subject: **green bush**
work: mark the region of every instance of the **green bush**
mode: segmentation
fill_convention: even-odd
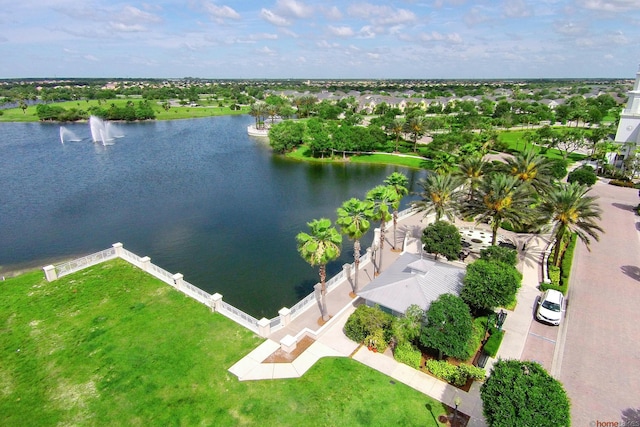
[[[556,290],[562,292],[565,296],[566,294],[566,287],[563,286],[546,283],[544,283],[544,282],[540,284],[540,290],[543,291],[550,289]]]
[[[485,336],[485,333],[487,329],[487,317],[484,316],[473,319],[473,333],[468,343],[467,348],[467,352],[466,356],[463,360],[467,360],[474,356]]]
[[[558,286],[560,282],[560,268],[553,265],[548,265],[548,270],[549,278],[551,282],[551,284]]]
[[[379,352],[383,352],[386,348],[388,344],[386,340],[384,331],[381,328],[371,332],[370,334],[366,336],[364,342],[367,346],[371,348],[375,348]]]
[[[502,340],[504,336],[504,331],[495,331],[489,338],[484,345],[484,352],[491,357],[496,357],[499,348],[501,344]]]
[[[589,166],[582,166],[569,173],[566,181],[570,183],[577,182],[583,185],[591,186],[594,185],[597,180],[597,176],[593,168]]]
[[[394,351],[394,357],[398,362],[403,363],[415,369],[419,369],[422,355],[420,350],[416,349],[414,346],[407,342],[404,342],[398,345],[397,345]]]
[[[489,261],[502,262],[511,266],[515,267],[517,263],[517,254],[516,250],[510,248],[499,246],[490,246],[480,251],[480,258]]]
[[[551,161],[550,172],[555,179],[560,180],[567,175],[567,161],[563,159],[557,159]]]
[[[467,364],[462,364],[458,366],[453,365],[445,361],[433,360],[426,360],[426,369],[433,375],[455,386],[463,386],[469,378],[476,380],[484,380],[486,374],[484,369]]]
[[[350,316],[345,324],[344,329],[345,335],[352,340],[359,343],[363,343],[366,337],[373,334],[378,330],[386,331],[391,328],[393,317],[389,314],[384,312],[377,307],[370,307],[363,304],[358,307]]]
[[[609,184],[612,185],[616,186],[625,187],[634,188],[634,183],[630,181],[626,181],[618,179],[613,179],[609,181]]]
[[[560,281],[560,286],[567,287],[569,282],[569,278],[571,270],[573,259],[575,249],[577,241],[577,234],[573,233],[571,237],[570,241],[563,255],[560,268],[561,272]]]

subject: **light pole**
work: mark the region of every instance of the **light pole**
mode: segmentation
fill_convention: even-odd
[[[452,427],[455,427],[456,425],[458,409],[458,407],[461,403],[462,402],[460,397],[458,396],[457,395],[454,399],[455,408],[454,409],[454,415],[452,423]]]

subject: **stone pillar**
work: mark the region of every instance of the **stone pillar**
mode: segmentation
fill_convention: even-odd
[[[123,246],[123,244],[118,242],[119,243],[115,243],[111,246],[115,249],[115,253],[116,257],[122,258],[123,250],[122,252]]]
[[[263,317],[263,318],[258,321],[258,332],[261,337],[266,338],[270,335],[270,320]]]
[[[410,232],[407,232],[405,235],[403,242],[402,253],[404,254],[406,251],[407,245],[408,247],[408,242],[410,238],[411,234]]]
[[[373,251],[372,247],[368,247],[366,250],[366,253],[368,257],[369,262],[373,262]],[[362,262],[361,265],[362,267]]]
[[[291,319],[291,311],[288,307],[283,307],[283,308],[279,310],[280,321],[282,326],[286,326],[290,323]]]
[[[174,284],[177,289],[179,289],[183,287],[183,275],[179,273],[177,273],[172,276],[174,283]]]
[[[343,268],[345,280],[346,279],[350,278],[352,266],[351,264],[344,264],[342,268]]]
[[[57,273],[54,266],[52,265],[48,265],[42,268],[45,274],[46,280],[49,282],[56,280],[57,280]]]
[[[374,231],[374,236],[372,244],[372,246],[374,249],[375,250],[379,248],[380,236],[380,228],[375,228]]]
[[[151,261],[150,257],[146,256],[140,259],[140,268],[145,272],[149,270],[150,266],[150,261]]]
[[[280,342],[281,349],[286,352],[289,353],[296,349],[297,345],[297,341],[296,341],[295,337],[294,337],[290,335],[287,335],[281,339]]]
[[[210,301],[210,305],[212,312],[216,312],[220,311],[223,296],[218,293],[214,293],[216,294],[211,295]]]

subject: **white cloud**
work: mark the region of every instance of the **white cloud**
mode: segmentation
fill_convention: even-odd
[[[502,9],[506,17],[513,18],[520,18],[527,17],[532,15],[532,11],[529,5],[523,0],[505,0]]]
[[[278,0],[276,4],[276,9],[281,13],[286,16],[292,16],[298,18],[308,18],[312,16],[314,12],[313,7],[307,5],[302,2],[294,0]]]
[[[377,25],[389,25],[414,22],[417,18],[415,14],[411,11],[406,9],[394,9],[388,6],[380,6],[367,3],[352,4],[348,9],[349,15],[359,18],[368,20]]]
[[[262,48],[257,49],[257,52],[268,55],[272,56],[276,54],[276,52],[268,47],[267,46],[263,46]]]
[[[338,43],[330,43],[325,40],[321,40],[317,42],[316,41],[316,46],[320,48],[325,49],[336,48],[340,46]]]
[[[147,30],[144,26],[140,25],[128,25],[124,23],[120,22],[110,22],[109,25],[110,30],[120,32],[143,32]]]
[[[573,36],[586,33],[585,28],[581,25],[577,24],[573,22],[556,22],[553,27],[556,32],[563,35]]]
[[[249,39],[252,40],[274,40],[278,39],[278,35],[277,34],[269,33],[257,33],[249,35]]]
[[[587,0],[583,2],[577,2],[579,6],[582,3],[586,9],[609,12],[621,12],[631,10],[638,10],[639,5],[637,0]]]
[[[371,26],[364,26],[359,30],[358,35],[359,38],[369,39],[370,38],[374,38],[376,35]]]
[[[343,18],[342,14],[339,9],[335,6],[332,7],[324,10],[324,15],[327,19],[334,20],[339,20]]]
[[[84,56],[84,59],[88,59],[87,60],[96,62],[100,60],[95,56],[90,54],[88,54]]]
[[[205,9],[209,14],[214,21],[219,22],[224,22],[225,19],[230,19],[237,20],[241,18],[240,14],[230,7],[225,5],[223,6],[218,6],[209,2],[204,4]]]
[[[126,22],[134,22],[138,23],[142,21],[143,22],[160,22],[163,20],[158,16],[148,12],[143,11],[135,7],[127,5],[123,9],[118,17],[122,20]]]
[[[420,40],[427,42],[441,42],[460,43],[463,41],[460,35],[456,33],[443,34],[434,30],[433,32],[429,33],[424,33],[420,35]]]
[[[380,57],[381,56],[377,53],[367,53],[366,56],[371,59],[379,59]]]
[[[328,26],[329,31],[334,35],[340,37],[350,37],[354,35],[354,32],[350,27],[346,26],[336,27],[332,26]]]
[[[291,25],[291,22],[285,18],[276,14],[270,10],[263,8],[260,13],[260,16],[268,22],[274,25],[279,26],[286,26]]]

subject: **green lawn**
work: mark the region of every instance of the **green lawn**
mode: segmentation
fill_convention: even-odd
[[[114,260],[48,283],[39,270],[0,282],[0,426],[93,425],[162,425],[269,426],[330,425],[334,426],[375,425],[438,425],[435,420],[445,410],[441,404],[404,385],[390,382],[390,378],[347,358],[324,358],[300,379],[241,382],[226,370],[261,342],[259,337],[121,260]]]
[[[517,131],[504,131],[499,133],[499,140],[506,143],[509,149],[515,151],[523,151],[526,145],[532,145],[527,143],[524,137],[525,133],[532,131],[519,130]],[[563,155],[560,150],[552,148],[548,150],[545,155],[551,159],[562,159]],[[582,160],[587,156],[576,153],[570,153],[567,158],[568,162],[571,163]],[[540,152],[542,147],[534,145],[538,152]]]
[[[205,103],[197,107],[181,106],[172,106],[167,112],[163,109],[161,104],[156,101],[151,101],[156,115],[156,120],[164,120],[183,119],[207,117],[225,115],[232,115],[245,114],[249,111],[249,107],[244,107],[240,110],[234,111],[228,107],[219,107],[217,103],[208,105]],[[30,106],[24,111],[19,108],[2,110],[3,114],[0,117],[0,122],[35,122],[39,121],[36,112],[36,106]],[[99,105],[97,100],[91,100],[87,101],[69,101],[50,104],[63,107],[68,110],[72,108],[87,111],[90,107]],[[102,107],[111,105],[112,103],[123,107],[129,100],[136,104],[143,100],[138,98],[126,99],[122,98],[119,98],[102,101]]]
[[[381,164],[396,165],[419,169],[424,167],[425,159],[417,156],[413,157],[396,156],[396,155],[382,153],[347,156],[345,160],[338,151],[334,158],[329,157],[321,158],[314,158],[310,156],[309,150],[304,144],[293,151],[286,154],[288,158],[305,161],[329,163],[335,162],[339,163],[343,162]]]

